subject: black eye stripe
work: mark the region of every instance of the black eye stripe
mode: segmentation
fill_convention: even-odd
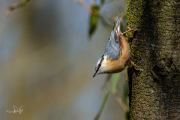
[[[97,72],[101,66],[101,64],[104,59],[104,55],[103,55],[101,60],[99,64],[98,63],[98,67],[96,71]]]

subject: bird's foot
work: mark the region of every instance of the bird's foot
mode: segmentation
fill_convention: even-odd
[[[123,34],[125,34],[132,31],[137,31],[139,29],[127,27],[129,30],[122,33]]]
[[[138,66],[132,61],[131,60],[131,65],[135,67],[134,68],[138,71],[143,71],[143,69]]]

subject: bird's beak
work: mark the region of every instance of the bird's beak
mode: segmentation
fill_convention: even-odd
[[[97,70],[93,76],[94,78],[97,74],[98,76],[99,71],[98,72]]]

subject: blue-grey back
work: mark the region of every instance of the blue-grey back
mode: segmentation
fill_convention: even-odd
[[[116,60],[120,57],[121,49],[121,41],[120,43],[119,39],[118,35],[119,36],[115,31],[116,30],[113,30],[110,35],[108,41],[107,45],[105,49],[104,55],[107,55],[110,60]]]

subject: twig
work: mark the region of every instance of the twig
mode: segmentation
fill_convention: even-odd
[[[129,111],[128,107],[126,105],[121,98],[117,92],[118,91],[114,91],[114,93],[110,88],[110,90],[113,94],[115,97],[117,101],[125,112]]]
[[[116,99],[119,104],[125,112],[129,111],[129,109],[128,108],[119,95],[116,88],[117,88],[118,80],[120,77],[121,76],[116,76],[119,74],[117,74],[114,79],[113,81],[114,81],[113,85],[114,84],[112,88],[110,87],[109,86],[109,90],[112,92]]]
[[[115,97],[117,101],[125,112],[129,111],[128,107],[126,105],[121,98],[117,92],[118,91],[112,91],[110,88],[110,90],[113,94]]]
[[[95,120],[99,120],[101,114],[103,110],[107,100],[110,93],[110,91],[107,91],[107,92],[104,97],[100,107],[100,109],[95,118],[93,119]]]
[[[95,13],[94,13],[92,9],[90,9],[92,8],[88,6],[84,0],[79,0],[80,4],[90,13],[94,15],[98,15]],[[73,0],[72,1],[76,3],[78,1]]]
[[[73,1],[75,3],[76,3],[80,0],[70,0]]]
[[[114,94],[117,101],[123,109],[126,113],[128,110],[129,110],[127,106],[125,104],[121,98],[118,94],[117,92],[112,93]]]
[[[84,8],[89,12],[92,13],[92,9],[88,6],[84,0],[79,0],[79,1]]]
[[[8,17],[14,10],[24,6],[31,0],[25,0],[21,2],[22,3],[11,5],[13,6],[10,6],[9,10],[7,12]]]

